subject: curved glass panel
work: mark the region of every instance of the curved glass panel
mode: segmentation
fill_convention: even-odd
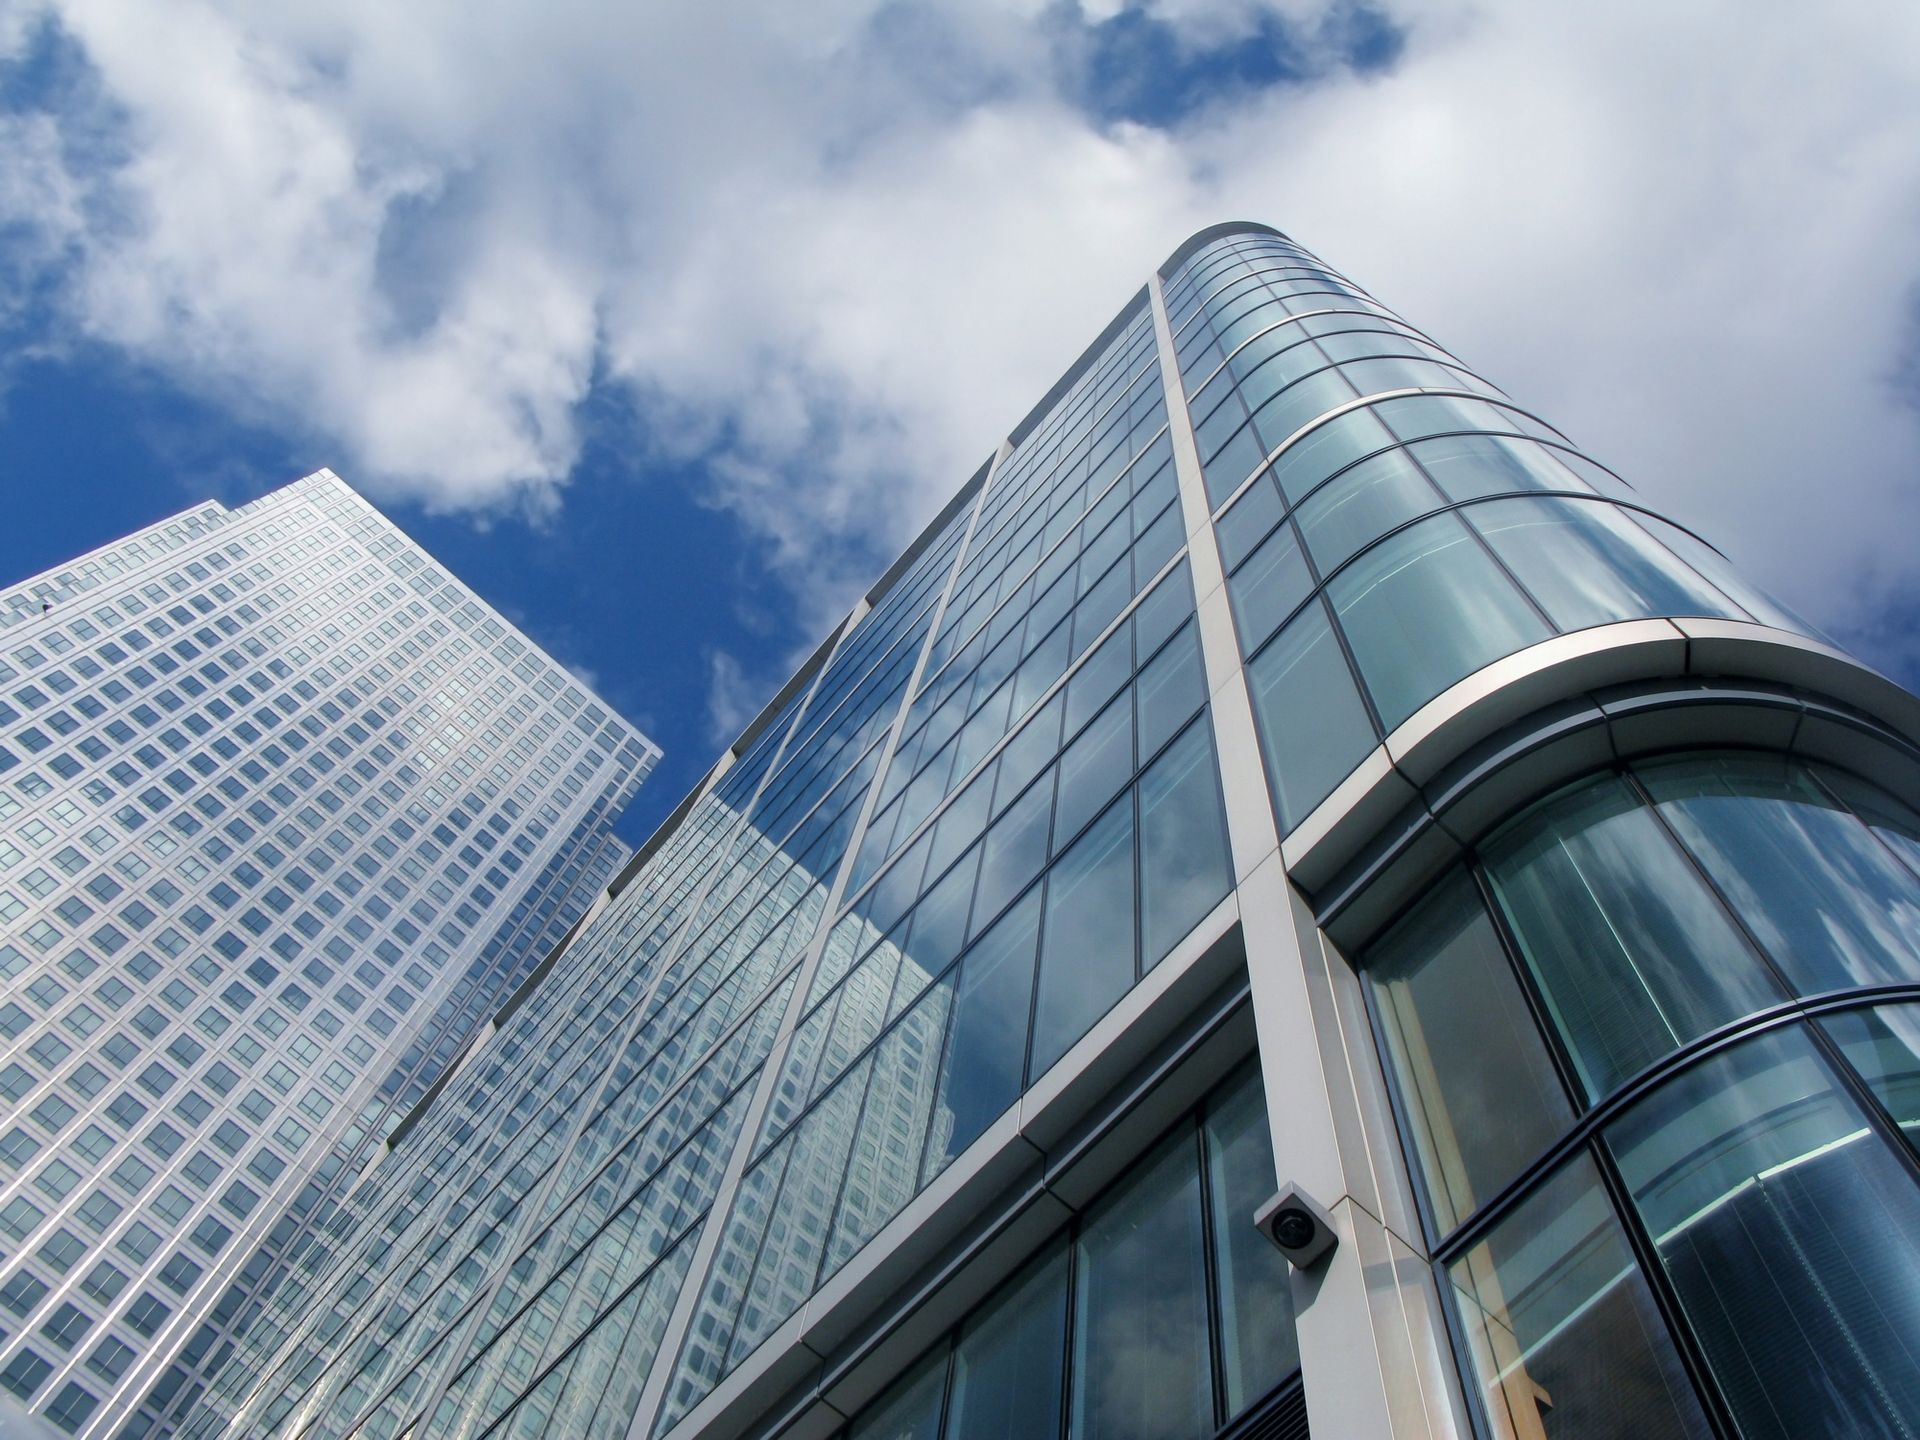
[[[1664,815],[1800,993],[1920,980],[1920,881],[1891,855],[1864,824],[1838,806],[1802,767],[1776,757],[1726,754],[1641,767],[1639,772]]]
[[[1408,447],[1450,499],[1460,501],[1505,493],[1550,490],[1585,490],[1589,488],[1542,446],[1493,436],[1466,434],[1422,441]],[[1499,429],[1498,412],[1485,402],[1437,401],[1422,397],[1421,404],[1477,405],[1488,412]],[[1393,401],[1384,403],[1397,406],[1409,402]]]
[[[1827,1016],[1821,1022],[1902,1131],[1911,1138],[1920,1140],[1920,1004],[1889,1005]]]
[[[1566,1165],[1448,1270],[1455,1304],[1463,1322],[1483,1403],[1496,1435],[1518,1440],[1704,1440],[1712,1435],[1591,1160],[1583,1156]]]
[[[1352,466],[1309,496],[1300,506],[1297,520],[1315,564],[1322,574],[1329,573],[1364,546],[1401,523],[1440,508],[1443,499],[1403,449],[1379,455]]]
[[[1920,1406],[1920,1195],[1912,1174],[1830,1076],[1806,1035],[1792,1031],[1766,1033],[1699,1064],[1639,1103],[1605,1132],[1636,1206],[1739,1427],[1750,1440],[1892,1436],[1907,1433]]]
[[[1326,422],[1295,443],[1275,463],[1270,473],[1289,506],[1299,503],[1312,488],[1353,461],[1393,445],[1395,439],[1380,423],[1369,408],[1356,409]]]
[[[1823,785],[1834,792],[1894,853],[1911,870],[1920,875],[1920,813],[1856,776],[1827,767],[1816,767],[1815,772]]]
[[[1682,528],[1652,516],[1645,516],[1641,521],[1657,538],[1687,561],[1689,565],[1760,622],[1832,643],[1825,633],[1739,576],[1720,553]]]
[[[1494,660],[1550,636],[1548,628],[1455,514],[1442,514],[1420,521],[1366,551],[1328,583],[1328,592],[1382,722],[1389,732],[1447,687]]]
[[[1563,632],[1614,621],[1661,616],[1709,616],[1742,620],[1750,618],[1663,548],[1624,514],[1605,502],[1542,497],[1493,501],[1467,508],[1464,514]]]
[[[1787,998],[1650,811],[1618,776],[1605,776],[1562,792],[1530,810],[1484,849],[1485,865],[1494,892],[1590,1096],[1597,1100],[1654,1060],[1712,1028]]]
[[[1573,1113],[1478,892],[1468,875],[1458,872],[1369,952],[1364,967],[1374,990],[1394,1071],[1407,1098],[1407,1116],[1439,1228],[1444,1234],[1549,1147],[1571,1122]]]

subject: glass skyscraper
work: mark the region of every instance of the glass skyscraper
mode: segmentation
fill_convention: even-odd
[[[724,755],[332,1213],[303,1236],[180,1433],[312,1440],[512,1437],[1179,1440],[1183,1437],[1779,1437],[1910,1435],[1920,1393],[1920,703],[1741,581],[1717,552],[1370,295],[1271,229],[1237,223],[1197,234],[1170,257]],[[1338,1244],[1295,1270],[1252,1218],[1281,1189],[1307,1196]]]
[[[331,474],[323,471],[236,509],[205,503],[0,594],[0,1334],[0,1404],[34,1410],[51,1433],[143,1433],[232,1348],[226,1331],[286,1248],[326,1216],[467,1039],[630,856],[611,828],[660,753]]]

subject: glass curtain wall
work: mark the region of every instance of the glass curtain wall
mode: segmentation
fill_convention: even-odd
[[[1693,1435],[1882,1437],[1914,1435],[1920,1397],[1920,1049],[1920,816],[1855,775],[1759,752],[1696,752],[1649,760],[1573,783],[1509,821],[1361,958],[1466,1363],[1492,1435],[1560,1439]]]
[[[1274,1165],[1258,1072],[1248,1067],[1221,1085],[1198,1110],[1144,1152],[1099,1200],[852,1421],[842,1440],[1203,1440],[1298,1373],[1287,1264],[1247,1219],[1272,1190]]]
[[[1556,635],[1623,620],[1685,616],[1757,621],[1809,634],[1808,626],[1734,576],[1717,552],[1648,509],[1631,488],[1319,261],[1277,236],[1238,236],[1202,250],[1169,278],[1166,295],[1280,827],[1291,832],[1382,739],[1445,689],[1494,660]]]

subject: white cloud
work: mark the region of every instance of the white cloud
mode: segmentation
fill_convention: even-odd
[[[1225,216],[1266,219],[1301,238],[1716,538],[1792,600],[1848,625],[1914,584],[1916,409],[1892,381],[1910,342],[1920,235],[1920,10],[1895,1],[1756,15],[1737,3],[1545,6],[1514,0],[1388,6],[1411,38],[1391,70],[1234,97],[1170,131],[1096,122],[1067,103],[1044,42],[1062,14],[1041,4],[604,6],[419,3],[257,7],[211,1],[58,0],[47,11],[94,67],[100,105],[116,106],[118,146],[61,154],[38,119],[6,121],[26,138],[0,167],[14,260],[60,273],[68,323],[249,414],[325,436],[355,479],[443,507],[553,515],[582,444],[578,406],[599,374],[628,387],[662,453],[705,460],[706,500],[740,513],[816,634],[1186,232]],[[1257,0],[1154,0],[1191,41],[1250,33]],[[1287,0],[1268,6],[1315,37],[1333,5]]]
[[[746,674],[740,662],[730,654],[715,650],[707,656],[708,681],[706,698],[707,738],[716,747],[728,746],[741,734],[765,704],[768,692],[764,687]]]

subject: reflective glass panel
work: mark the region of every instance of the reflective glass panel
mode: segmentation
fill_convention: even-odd
[[[905,1376],[849,1429],[846,1440],[938,1440],[946,1374],[947,1351],[942,1347],[931,1354]]]
[[[1846,1057],[1906,1134],[1920,1141],[1920,1004],[1880,1006],[1869,1010],[1850,1011],[1824,1017],[1821,1023],[1842,1047]]]
[[[1149,970],[1217,905],[1231,887],[1231,866],[1227,848],[1225,818],[1210,726],[1203,720],[1193,723],[1144,774],[1140,782],[1141,920],[1143,966]]]
[[[1606,503],[1552,497],[1492,501],[1463,511],[1562,631],[1629,619],[1670,615],[1745,618],[1742,613],[1620,511]]]
[[[1712,1057],[1660,1088],[1606,1130],[1621,1172],[1741,1431],[1750,1440],[1891,1436],[1906,1433],[1920,1408],[1920,1190],[1912,1175],[1834,1082],[1805,1034],[1775,1031]]]
[[[1290,525],[1272,534],[1250,561],[1233,575],[1229,587],[1244,650],[1254,650],[1310,593],[1313,582]]]
[[[1030,1012],[1041,894],[1037,887],[1008,912],[964,959],[956,986],[953,1016],[928,1145],[925,1170],[928,1180],[972,1141],[1019,1096]]]
[[[1056,1249],[967,1324],[956,1346],[946,1440],[1059,1440],[1067,1314],[1067,1254],[1064,1246]]]
[[[1444,500],[1404,451],[1391,451],[1354,465],[1308,497],[1301,505],[1296,518],[1319,573],[1327,574],[1369,542],[1401,523],[1438,508]]]
[[[1867,782],[1848,773],[1820,766],[1816,772],[1821,782],[1835,793],[1883,841],[1910,870],[1920,875],[1920,814]]]
[[[1092,1212],[1077,1242],[1074,1342],[1072,1436],[1077,1440],[1175,1440],[1212,1434],[1212,1405],[1199,1172],[1192,1131],[1184,1129],[1157,1151],[1126,1186]]]
[[[1444,689],[1496,659],[1548,637],[1548,629],[1455,514],[1443,514],[1421,521],[1373,546],[1329,582],[1329,594],[1367,686],[1389,732]]]
[[[1251,1069],[1209,1108],[1204,1124],[1218,1281],[1221,1354],[1228,1415],[1238,1414],[1299,1367],[1291,1294],[1290,1267],[1278,1250],[1250,1223],[1250,1217],[1274,1194],[1276,1173],[1260,1073]]]
[[[1321,602],[1315,602],[1298,615],[1247,668],[1251,696],[1267,759],[1270,782],[1282,832],[1292,831],[1376,744],[1373,728]]]
[[[1382,1024],[1437,1223],[1443,1234],[1501,1188],[1565,1132],[1573,1114],[1475,885],[1463,871],[1446,882],[1369,953],[1365,968],[1375,993]],[[1498,1114],[1501,1123],[1488,1125],[1483,1117]]]
[[[1131,792],[1114,803],[1057,862],[1047,881],[1046,913],[1030,1075],[1037,1077],[1053,1064],[1131,986],[1135,978],[1134,927],[1133,806]]]
[[[1711,1028],[1781,1001],[1785,995],[1651,812],[1618,776],[1604,776],[1563,791],[1529,811],[1482,850],[1491,885],[1591,1097],[1597,1099],[1644,1066]]]
[[[1326,423],[1292,445],[1273,467],[1273,475],[1290,504],[1298,504],[1311,488],[1354,460],[1392,444],[1394,440],[1368,409],[1357,409]]]
[[[1864,985],[1920,981],[1920,882],[1853,816],[1840,808],[1802,767],[1777,757],[1727,754],[1645,766],[1637,770],[1669,820],[1773,958],[1803,994]]]
[[[1448,1269],[1453,1296],[1466,1336],[1482,1404],[1494,1434],[1504,1440],[1677,1440],[1712,1435],[1591,1160],[1582,1155],[1561,1170]]]

